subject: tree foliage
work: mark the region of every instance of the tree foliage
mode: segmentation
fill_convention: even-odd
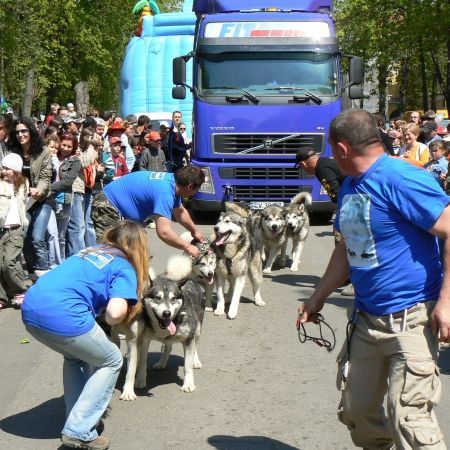
[[[137,0],[66,0],[57,2],[48,0],[0,0],[0,59],[3,55],[3,73],[0,73],[0,84],[3,88],[3,94],[13,106],[15,110],[20,110],[25,92],[26,74],[29,69],[34,69],[33,112],[46,111],[50,103],[55,102],[63,104],[74,100],[74,87],[78,81],[88,81],[91,104],[101,110],[118,108],[118,85],[119,73],[127,43],[131,37],[139,19],[131,13]],[[173,0],[159,0],[158,4],[161,10],[166,12],[181,7],[179,3]]]
[[[0,69],[0,89],[15,109],[19,110],[24,98],[27,71],[34,69],[33,112],[46,111],[51,102],[66,103],[74,100],[73,88],[78,81],[88,81],[91,103],[100,110],[117,108],[119,73],[126,46],[137,25],[138,17],[131,13],[138,0],[66,0],[57,2],[48,0],[0,0]],[[383,87],[389,79],[395,79],[400,85],[400,109],[427,108],[435,86],[444,94],[450,106],[450,0],[335,0],[336,17],[341,47],[345,52],[362,56],[366,62],[374,62],[378,71],[381,103],[384,95]],[[181,10],[180,0],[157,0],[162,12]]]
[[[367,61],[375,61],[380,76],[391,76],[401,85],[400,109],[429,108],[426,94],[432,93],[433,79],[438,78],[438,85],[450,108],[450,0],[397,0],[393,2],[389,0],[336,0],[335,5],[340,41],[345,51],[361,56]],[[381,85],[383,80],[379,80]]]

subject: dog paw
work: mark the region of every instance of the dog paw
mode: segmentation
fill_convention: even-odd
[[[136,400],[137,397],[133,390],[125,390],[124,388],[124,390],[120,397],[119,398],[120,400],[131,401]]]
[[[290,270],[291,271],[295,272],[298,271],[298,265],[291,265]]]
[[[231,320],[234,320],[237,316],[237,311],[229,311],[227,315],[227,318]]]
[[[263,271],[263,274],[269,274],[271,273],[271,269],[269,266],[267,269],[266,267]]]
[[[187,393],[193,392],[196,389],[194,384],[192,383],[184,383],[182,387],[181,386],[181,391]]]
[[[265,306],[265,302],[262,300],[255,300],[255,304],[260,307],[261,307]]]
[[[214,315],[219,316],[224,314],[224,310],[222,309],[217,309],[215,310],[214,311]]]
[[[213,310],[213,308],[211,307],[205,307],[205,312],[212,312]]]

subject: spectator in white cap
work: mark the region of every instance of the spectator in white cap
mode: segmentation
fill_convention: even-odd
[[[12,304],[19,309],[22,303],[26,289],[24,278],[24,274],[21,263],[21,257],[24,239],[24,226],[28,224],[26,217],[26,206],[28,194],[28,181],[22,174],[23,162],[21,156],[11,152],[3,158],[0,182],[0,254],[2,258],[0,264],[0,310]]]

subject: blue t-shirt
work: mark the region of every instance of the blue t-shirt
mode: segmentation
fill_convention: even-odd
[[[76,336],[87,333],[95,326],[95,317],[106,309],[109,299],[117,297],[127,299],[131,305],[137,303],[137,279],[135,271],[132,266],[125,258],[109,253],[100,247],[94,252],[83,251],[71,257],[42,277],[27,291],[22,308],[22,318],[23,322],[51,333],[64,336]]]
[[[181,197],[176,195],[176,185],[173,173],[144,171],[138,171],[126,175],[116,180],[104,187],[104,194],[108,199],[120,212],[124,218],[143,223],[151,216],[155,214],[171,219],[173,209],[181,206]]]
[[[420,301],[438,299],[443,276],[437,239],[427,231],[435,224],[450,200],[432,176],[424,170],[400,160],[383,155],[361,177],[347,177],[341,186],[338,204],[338,210],[335,226],[342,234],[346,241],[351,280],[355,287],[356,308],[375,315],[384,315],[400,311],[414,305]]]

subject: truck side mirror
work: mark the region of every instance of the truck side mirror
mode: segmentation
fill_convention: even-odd
[[[349,88],[349,92],[348,95],[350,99],[355,100],[364,98],[364,94],[363,89],[361,86],[352,86]]]
[[[363,62],[362,58],[354,56],[350,58],[350,67],[349,76],[350,84],[353,85],[358,85],[363,84],[364,80],[363,69]]]
[[[172,88],[172,96],[174,99],[183,100],[186,98],[186,90],[184,86],[182,86],[178,85],[178,86]]]
[[[178,57],[173,59],[173,83],[176,85],[184,85],[186,81],[186,62],[184,58],[182,57]]]

